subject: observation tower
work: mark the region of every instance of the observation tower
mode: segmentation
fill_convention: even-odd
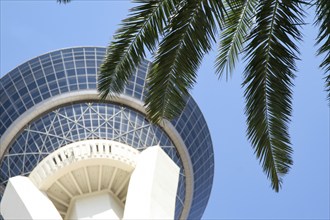
[[[54,51],[34,58],[18,66],[0,79],[0,196],[1,218],[42,219],[48,217],[67,219],[94,219],[111,218],[115,219],[150,218],[201,219],[208,201],[213,183],[214,165],[213,146],[208,128],[203,115],[192,97],[186,97],[186,107],[179,117],[171,121],[164,121],[159,124],[151,124],[146,117],[144,101],[147,92],[146,79],[149,65],[149,61],[143,61],[133,74],[123,92],[116,97],[100,101],[96,88],[98,67],[102,64],[107,48],[99,47],[76,47]]]

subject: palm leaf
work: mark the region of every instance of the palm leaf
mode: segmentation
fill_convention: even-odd
[[[321,44],[321,45],[318,51],[318,55],[324,54],[325,58],[324,59],[320,65],[320,67],[324,69],[327,75],[325,78],[326,82],[326,89],[328,93],[328,99],[330,102],[330,1],[328,0],[316,0],[315,4],[316,6],[316,21],[315,23],[320,26],[318,35],[317,40],[317,44]]]
[[[225,17],[224,26],[223,30],[220,35],[220,41],[218,51],[218,55],[216,59],[216,70],[219,75],[220,79],[225,71],[226,73],[226,78],[228,78],[228,73],[232,73],[233,70],[238,59],[238,56],[241,52],[243,48],[243,45],[252,27],[253,23],[253,18],[255,15],[255,9],[257,5],[258,1],[256,0],[239,0],[227,7],[227,13]]]
[[[295,60],[299,58],[295,55],[299,52],[293,40],[301,40],[301,35],[298,29],[300,23],[302,25],[302,9],[300,3],[296,1],[264,0],[259,6],[256,21],[256,26],[252,32],[249,45],[248,44],[245,57],[248,62],[245,71],[245,79],[243,83],[245,89],[247,124],[248,124],[247,133],[248,137],[251,142],[267,176],[271,181],[272,187],[276,192],[280,189],[283,175],[287,173],[292,163],[291,155],[292,151],[288,130],[288,122],[290,121],[292,92],[291,93],[292,80],[295,76],[293,72],[296,70]]]
[[[180,114],[185,104],[185,98],[188,94],[188,91],[196,81],[196,72],[204,55],[210,50],[212,41],[215,41],[216,22],[214,19],[214,14],[217,11],[211,9],[210,1],[204,0],[191,0],[189,1],[182,1],[177,11],[173,15],[168,25],[165,30],[166,34],[160,45],[150,72],[148,76],[149,90],[146,100],[146,104],[149,118],[154,122],[158,122],[162,119],[172,119]],[[214,0],[211,4],[221,4],[221,1]]]
[[[115,33],[113,41],[109,45],[106,58],[101,67],[98,80],[98,89],[102,99],[109,95],[114,95],[121,92],[132,74],[134,69],[145,57],[145,49],[153,50],[159,38],[159,36],[163,31],[165,25],[168,18],[174,10],[178,0],[136,0],[135,2],[140,3],[140,5],[131,9],[131,14],[124,20],[122,22],[121,28]]]
[[[65,3],[63,4],[68,3],[72,0],[57,0],[58,3]]]

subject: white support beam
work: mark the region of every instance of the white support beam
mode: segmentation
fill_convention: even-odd
[[[110,192],[111,190],[112,184],[114,180],[117,173],[118,168],[115,168],[112,174],[112,176],[110,180],[108,188]]]
[[[150,147],[140,153],[136,167],[131,176],[129,184],[124,213],[124,219],[174,219],[175,211],[175,206],[177,190],[179,178],[179,168],[158,145],[153,147]]]
[[[39,220],[50,219],[57,219],[61,220],[62,218],[57,210],[46,194],[38,190],[38,189],[31,181],[28,177],[21,176],[17,176],[9,179],[8,183],[3,196],[1,203],[1,213],[5,220],[16,220],[20,219],[29,220],[34,220],[41,219]]]

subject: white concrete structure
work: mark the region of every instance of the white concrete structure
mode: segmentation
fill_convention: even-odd
[[[179,177],[179,168],[159,146],[150,147],[141,152],[127,145],[118,142],[105,140],[87,140],[70,144],[59,149],[44,158],[31,173],[29,178],[20,176],[10,178],[1,203],[1,212],[5,220],[10,219],[122,219],[174,219],[175,201]]]
[[[8,183],[2,200],[1,207],[1,212],[2,216],[6,219],[19,219],[23,220],[46,219],[61,219],[60,215],[53,204],[43,192],[39,191],[29,178],[21,176],[11,177]]]
[[[179,177],[179,168],[166,154],[160,147],[155,146],[148,148],[141,153],[138,159],[137,165],[132,175],[128,189],[128,195],[126,201],[124,216],[124,219],[174,219],[175,202]]]
[[[116,197],[116,196],[108,192],[100,193],[79,197],[74,199],[71,206],[71,211],[68,216],[68,219],[105,219],[109,220],[110,219],[114,220],[118,219],[122,219],[123,213],[124,208],[122,204]]]

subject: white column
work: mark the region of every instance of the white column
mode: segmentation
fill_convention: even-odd
[[[76,198],[75,197],[75,201],[71,201],[72,206],[69,215],[68,219],[77,219],[81,220],[94,219],[100,220],[101,219],[114,220],[118,220],[122,218],[123,214],[123,207],[115,196],[109,193],[105,192],[103,193],[89,194]]]
[[[28,177],[21,176],[17,176],[9,179],[1,203],[1,213],[5,220],[14,219],[34,220],[38,219],[42,220],[47,219],[52,220],[50,219],[58,220],[62,219],[60,215],[57,210],[53,204],[49,199],[46,194],[38,190]]]
[[[143,151],[139,156],[136,167],[132,174],[129,185],[124,213],[124,219],[174,219],[177,189],[179,178],[179,168],[158,145],[153,147],[150,147]]]

